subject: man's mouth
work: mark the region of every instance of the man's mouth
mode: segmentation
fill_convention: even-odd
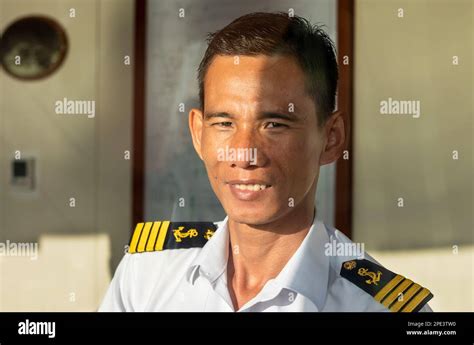
[[[238,189],[242,190],[246,190],[257,191],[266,189],[266,188],[270,186],[259,184],[235,184],[234,186]]]
[[[272,186],[271,184],[265,181],[261,180],[252,180],[233,180],[227,182],[233,195],[239,200],[248,201],[255,200],[261,197],[261,194],[266,190]]]

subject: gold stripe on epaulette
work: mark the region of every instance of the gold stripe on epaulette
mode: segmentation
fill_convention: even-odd
[[[140,253],[145,251],[145,246],[147,242],[151,227],[153,223],[151,222],[146,222],[141,234],[137,248],[137,252],[139,252]]]
[[[393,290],[381,303],[386,307],[389,308],[393,301],[398,298],[399,294],[401,293],[410,286],[413,282],[409,279],[405,279],[404,281],[397,286]]]
[[[428,289],[424,288],[400,311],[402,312],[411,312],[427,297],[430,293],[430,291]]]
[[[168,230],[170,223],[170,221],[163,221],[161,225],[156,243],[155,248],[157,251],[163,250],[164,243]]]
[[[140,237],[144,224],[145,223],[137,223],[136,227],[132,236],[132,237],[129,248],[129,253],[135,253],[137,248],[138,241]]]
[[[153,251],[156,240],[161,223],[160,221],[154,221],[153,224],[146,246],[146,251]]]
[[[404,277],[400,275],[397,275],[384,286],[374,297],[375,300],[379,302],[386,297],[387,294],[398,284],[404,279]]]
[[[415,283],[405,292],[407,293],[403,293],[402,298],[399,299],[389,307],[392,312],[398,312],[403,306],[409,302],[412,297],[422,288],[420,285]]]

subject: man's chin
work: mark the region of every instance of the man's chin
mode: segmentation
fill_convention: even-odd
[[[268,209],[264,210],[253,209],[251,210],[244,210],[240,209],[236,211],[234,210],[226,212],[228,216],[229,220],[237,223],[244,224],[252,226],[259,226],[271,223],[272,222],[280,217],[278,216],[282,214],[276,210],[270,213]]]

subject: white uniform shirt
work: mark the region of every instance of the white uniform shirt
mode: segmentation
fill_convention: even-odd
[[[218,228],[212,238],[201,248],[175,249],[131,254],[127,253],[121,261],[100,307],[99,311],[199,311],[230,312],[235,311],[228,291],[227,272],[227,263],[229,252],[229,234],[226,219],[216,224]],[[315,312],[319,311],[338,312],[346,311],[357,312],[370,312],[389,311],[386,307],[377,301],[369,294],[345,278],[340,276],[342,262],[357,258],[353,256],[329,256],[325,254],[327,243],[352,243],[347,237],[337,230],[326,227],[321,221],[316,219],[300,246],[276,278],[269,280],[258,294],[237,311],[242,312],[278,311],[285,312],[294,311]],[[420,311],[432,311],[427,304]],[[366,259],[375,262],[372,258],[365,254]]]

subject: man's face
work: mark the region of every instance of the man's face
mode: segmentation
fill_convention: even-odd
[[[324,131],[318,127],[315,104],[305,87],[305,75],[293,57],[259,55],[254,57],[248,56],[238,56],[238,62],[234,56],[216,56],[208,69],[205,79],[205,91],[204,114],[194,109],[195,118],[190,116],[191,129],[196,138],[193,138],[196,149],[204,163],[213,189],[230,219],[240,223],[261,225],[269,223],[308,203],[313,203],[318,179],[321,152],[325,143]],[[242,155],[238,156],[239,148]]]

